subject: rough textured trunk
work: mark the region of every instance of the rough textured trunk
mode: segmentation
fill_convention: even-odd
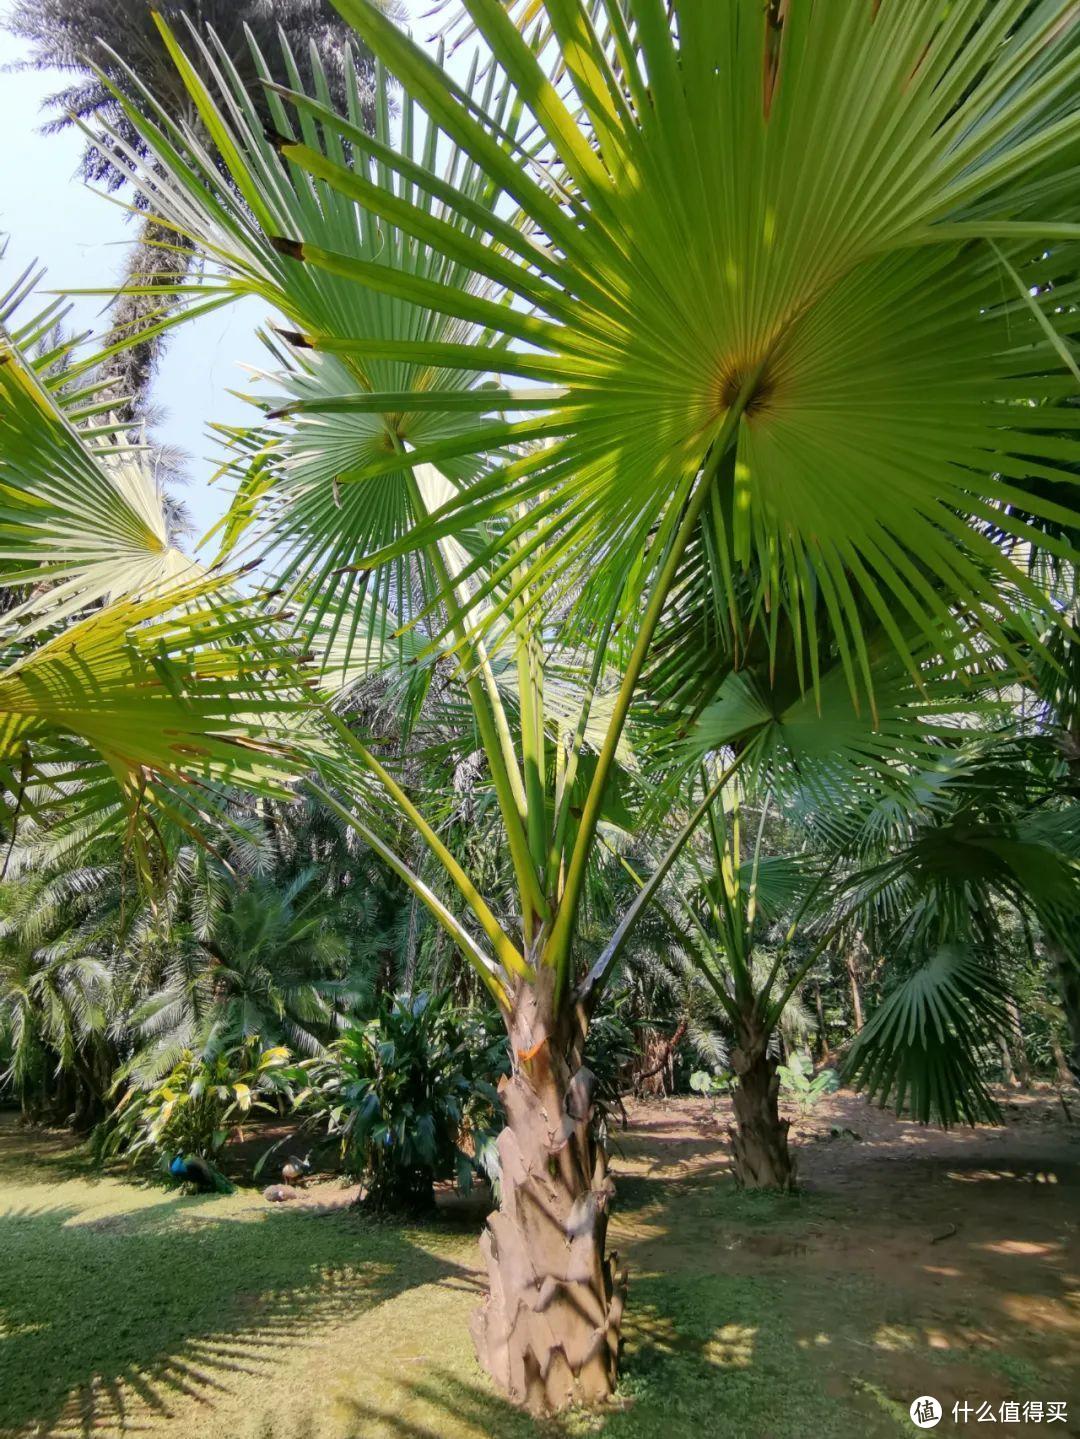
[[[1052,1056],[1054,1061],[1056,1081],[1059,1087],[1070,1086],[1073,1082],[1073,1076],[1068,1064],[1065,1053],[1056,1036],[1052,1033],[1050,1037],[1050,1044]]]
[[[1015,999],[1011,998],[1007,1001],[1007,1012],[1009,1021],[1012,1055],[1016,1074],[1019,1085],[1026,1088],[1031,1083],[1031,1073],[1023,1031],[1020,1009]]]
[[[788,1146],[788,1121],[780,1117],[778,1106],[779,1080],[776,1060],[767,1052],[767,1037],[751,1031],[743,1034],[731,1055],[732,1067],[738,1081],[734,1096],[736,1126],[730,1129],[736,1182],[743,1188],[789,1191],[795,1187],[796,1167]]]
[[[547,971],[541,970],[537,986],[520,988],[509,1028],[513,1073],[500,1084],[507,1123],[498,1140],[501,1169],[501,1201],[480,1241],[489,1279],[489,1294],[473,1317],[472,1330],[479,1360],[506,1396],[536,1413],[556,1411],[573,1404],[595,1404],[608,1398],[614,1390],[626,1276],[615,1271],[616,1255],[605,1255],[606,1228],[613,1191],[605,1153],[594,1132],[594,1076],[575,1059],[581,1048],[555,1021]]]
[[[147,415],[151,383],[163,348],[162,334],[144,334],[173,313],[180,301],[169,287],[185,280],[193,255],[190,243],[174,232],[158,225],[148,216],[142,219],[139,237],[130,255],[122,284],[162,289],[159,294],[120,294],[112,306],[110,344],[133,341],[104,362],[100,378],[111,382],[117,400],[116,413],[123,422],[135,430]]]
[[[652,1094],[666,1098],[674,1089],[674,1056],[686,1033],[688,1026],[686,1019],[680,1021],[671,1036],[665,1038],[654,1033],[642,1046],[642,1067],[633,1078],[632,1090],[639,1093]]]
[[[1011,1053],[1005,1036],[1001,1034],[999,1038],[1000,1059],[1004,1084],[1012,1088],[1019,1088],[1019,1082],[1013,1065]]]

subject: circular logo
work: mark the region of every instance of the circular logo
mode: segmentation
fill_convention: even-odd
[[[917,1428],[926,1429],[935,1427],[942,1418],[942,1406],[933,1396],[921,1396],[914,1400],[910,1406],[909,1412],[912,1421]]]

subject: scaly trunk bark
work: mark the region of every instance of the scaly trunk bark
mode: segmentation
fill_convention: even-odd
[[[489,1279],[489,1294],[472,1318],[472,1333],[481,1364],[510,1399],[537,1414],[561,1410],[572,1404],[594,1404],[610,1398],[616,1382],[620,1327],[626,1287],[625,1271],[616,1273],[616,1256],[604,1254],[608,1213],[614,1191],[603,1147],[593,1129],[595,1077],[579,1063],[581,1044],[554,1015],[551,972],[541,968],[536,986],[520,986],[508,1027],[513,1071],[500,1085],[507,1124],[497,1140],[501,1169],[501,1200],[480,1241]]]
[[[732,1067],[738,1081],[734,1096],[734,1108],[737,1125],[729,1130],[733,1151],[735,1180],[742,1188],[790,1191],[796,1186],[796,1167],[788,1146],[789,1122],[780,1117],[778,1107],[779,1080],[776,1059],[767,1053],[767,1036],[747,1026],[731,1054]]]

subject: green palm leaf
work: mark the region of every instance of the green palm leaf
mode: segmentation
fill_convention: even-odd
[[[997,1035],[1007,1031],[1006,994],[995,974],[963,948],[944,948],[901,983],[867,1021],[850,1050],[844,1072],[846,1081],[864,1090],[879,1104],[889,1103],[923,1123],[1000,1122],[1000,1114],[981,1077],[984,1052]]]
[[[11,788],[20,769],[41,773],[61,759],[68,737],[90,746],[103,758],[124,791],[152,790],[155,774],[208,783],[228,779],[278,794],[299,761],[288,721],[308,709],[285,650],[265,629],[265,618],[248,603],[222,594],[219,581],[206,581],[145,600],[124,600],[99,608],[9,665],[0,675],[0,764]]]
[[[841,656],[817,661],[817,688],[804,688],[796,666],[772,671],[768,663],[732,671],[720,686],[715,700],[702,712],[685,745],[692,759],[729,747],[741,756],[743,778],[793,798],[816,804],[849,792],[854,782],[878,796],[904,785],[906,776],[926,769],[946,749],[960,744],[973,725],[998,713],[1007,676],[989,666],[969,673],[928,653],[926,645],[915,645],[916,679],[886,633],[879,629],[864,637],[872,702],[853,708],[849,690],[849,674]]]
[[[34,586],[29,598],[5,616],[6,626],[18,625],[22,637],[63,622],[96,602],[197,581],[203,571],[169,541],[161,497],[146,460],[131,448],[99,445],[91,433],[78,429],[19,349],[0,331],[0,585],[12,587]]]
[[[974,528],[1016,495],[1008,476],[1036,471],[1058,482],[1061,515],[1074,503],[1056,463],[1061,443],[1040,436],[1038,405],[1074,384],[1045,328],[1020,301],[1002,301],[1000,260],[978,237],[993,238],[1022,270],[1039,237],[1055,241],[1062,268],[1079,232],[1070,191],[1045,168],[1078,140],[1074,87],[1080,56],[1061,28],[1068,6],[958,5],[942,23],[937,4],[785,8],[782,26],[750,0],[722,7],[682,0],[675,30],[650,6],[634,7],[634,46],[608,40],[593,32],[586,6],[566,0],[542,6],[573,92],[564,102],[499,4],[470,0],[468,10],[557,160],[529,166],[435,65],[363,0],[343,0],[340,7],[436,121],[503,186],[527,230],[549,240],[544,279],[520,273],[514,292],[530,290],[542,327],[528,338],[570,377],[549,399],[565,438],[542,464],[506,475],[505,495],[558,515],[567,538],[564,565],[604,550],[628,559],[686,493],[737,394],[750,381],[734,462],[732,516],[716,539],[740,566],[754,560],[775,601],[800,611],[810,591],[824,593],[842,646],[867,667],[854,610],[860,596],[887,626],[902,612],[927,632],[956,631],[950,599],[977,604],[988,627],[1002,602],[983,571],[995,568],[1041,603],[1021,573]],[[300,250],[306,268],[370,281],[337,252]],[[397,225],[417,235],[421,220],[397,208]],[[466,489],[459,514],[470,515],[475,502]]]

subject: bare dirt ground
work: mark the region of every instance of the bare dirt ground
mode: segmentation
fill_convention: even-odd
[[[630,1204],[652,1190],[656,1195],[614,1225],[636,1269],[664,1273],[680,1270],[775,1279],[804,1315],[803,1343],[818,1350],[833,1389],[861,1384],[887,1414],[922,1393],[932,1393],[946,1408],[941,1432],[985,1432],[986,1420],[952,1424],[952,1404],[1017,1400],[1066,1400],[1069,1419],[1050,1433],[1080,1434],[1080,1103],[1073,1099],[1070,1116],[1055,1091],[1045,1088],[1029,1093],[1001,1092],[1004,1125],[942,1132],[902,1120],[849,1093],[828,1096],[807,1115],[789,1113],[802,1193],[792,1200],[733,1194],[724,1182],[730,1166],[723,1141],[731,1118],[730,1102],[687,1099],[636,1103],[630,1111],[630,1127],[614,1139],[622,1154],[613,1165]],[[1035,1434],[1036,1422],[1014,1425],[996,1420],[994,1433]]]

